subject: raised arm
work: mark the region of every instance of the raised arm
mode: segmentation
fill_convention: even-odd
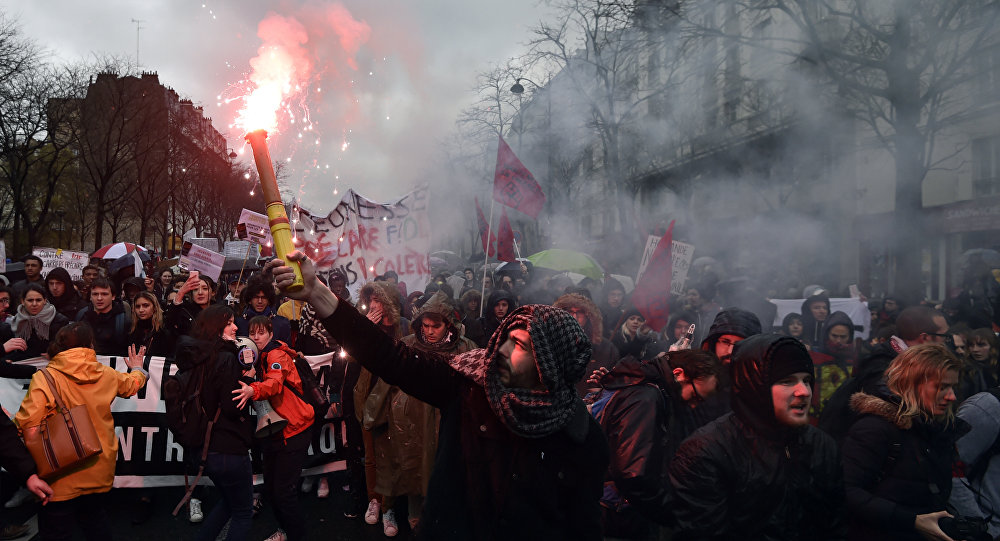
[[[351,357],[373,373],[393,385],[399,386],[404,392],[420,400],[439,408],[447,406],[460,392],[464,377],[450,367],[445,357],[426,353],[407,346],[389,337],[373,323],[361,315],[349,304],[339,302],[338,298],[316,278],[315,269],[311,261],[297,250],[287,257],[300,263],[305,286],[300,290],[291,292],[285,289],[294,279],[293,270],[278,259],[269,262],[264,271],[273,273],[275,282],[284,294],[292,298],[309,302],[326,329]]]

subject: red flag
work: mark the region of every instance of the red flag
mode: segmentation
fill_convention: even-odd
[[[479,231],[484,251],[484,252],[488,252],[488,256],[495,256],[495,247],[496,235],[489,232],[489,225],[484,215],[477,198],[475,198],[476,209],[477,213]],[[489,233],[489,241],[487,241],[487,236]]]
[[[493,197],[497,202],[520,211],[537,219],[538,214],[542,210],[546,197],[530,172],[515,155],[505,141],[500,136],[496,164]]]
[[[632,295],[633,304],[638,309],[645,319],[648,326],[659,332],[667,322],[669,315],[669,306],[672,271],[671,247],[674,222],[672,220],[666,232],[659,242],[651,258]]]
[[[513,231],[508,218],[505,208],[503,208],[499,224],[499,233],[497,239],[497,259],[501,261],[515,262],[514,238]]]

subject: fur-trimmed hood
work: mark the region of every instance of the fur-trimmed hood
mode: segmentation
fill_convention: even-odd
[[[568,311],[573,308],[585,311],[590,325],[589,333],[592,343],[600,343],[603,335],[603,318],[601,312],[595,303],[590,299],[582,295],[573,293],[561,295],[552,306]]]
[[[896,426],[902,430],[907,430],[913,427],[913,421],[911,417],[900,417],[898,414],[899,406],[890,401],[885,398],[873,395],[863,392],[859,392],[852,395],[850,401],[850,406],[853,411],[860,415],[874,415],[883,418]]]

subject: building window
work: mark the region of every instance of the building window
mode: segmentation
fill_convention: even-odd
[[[973,192],[975,196],[982,196],[1000,193],[1000,136],[991,137],[973,140],[972,145],[973,173]]]

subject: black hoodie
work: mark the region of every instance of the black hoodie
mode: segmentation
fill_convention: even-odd
[[[675,531],[686,539],[810,540],[843,540],[846,534],[844,490],[836,443],[827,435],[812,426],[794,428],[779,424],[775,418],[771,389],[775,379],[773,353],[787,344],[796,344],[801,350],[802,369],[812,369],[808,354],[796,339],[775,335],[759,335],[740,342],[735,348],[732,365],[733,411],[698,430],[682,443],[670,464],[669,473],[674,492],[673,510],[677,525]]]
[[[817,301],[821,301],[825,303],[829,320],[830,306],[829,297],[824,293],[816,293],[804,300],[801,308],[802,320],[804,329],[802,338],[805,343],[809,345],[822,345],[824,341],[823,328],[823,322],[815,320],[809,307],[812,304]]]
[[[516,298],[511,292],[503,289],[496,289],[490,293],[482,316],[479,320],[483,330],[486,342],[489,342],[493,334],[500,325],[501,321],[496,318],[494,314],[494,307],[502,300],[508,301],[508,309],[506,313],[508,315],[514,311],[518,306]]]
[[[62,295],[58,297],[53,296],[50,290],[48,294],[49,301],[56,309],[58,313],[64,316],[70,321],[74,320],[79,312],[86,304],[77,292],[70,276],[67,270],[61,267],[57,267],[48,273],[45,279],[47,284],[50,281],[55,280],[64,283],[64,291]]]

